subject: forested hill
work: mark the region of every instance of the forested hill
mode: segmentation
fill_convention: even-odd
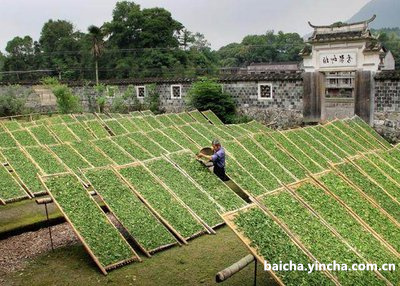
[[[377,17],[370,25],[373,29],[388,28],[393,28],[400,27],[400,0],[373,0],[368,3],[357,13],[351,18],[350,18],[348,22],[355,22],[362,21],[368,19],[376,13]]]

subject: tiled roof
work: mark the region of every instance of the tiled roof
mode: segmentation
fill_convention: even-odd
[[[393,71],[383,71],[376,74],[375,79],[378,80],[400,80],[400,70],[395,70]]]
[[[301,71],[272,71],[261,74],[243,74],[221,75],[218,77],[216,77],[218,81],[222,82],[237,81],[273,81],[300,80],[302,79],[302,75]],[[151,83],[160,84],[188,83],[196,81],[196,78],[182,77],[178,78],[138,78],[120,79],[99,81],[103,84],[108,85],[124,85],[153,84]],[[64,83],[72,87],[88,85],[94,85],[96,82],[72,81],[64,81]],[[21,81],[17,82],[13,82],[12,84],[29,85],[41,85],[40,81]],[[9,82],[0,82],[0,85],[9,85]]]
[[[312,39],[312,40],[317,41],[325,41],[340,40],[355,39],[362,38],[363,32],[361,31],[349,31],[349,32],[329,33],[320,34],[316,34]]]
[[[376,18],[375,14],[371,19],[355,23],[345,23],[339,22],[331,25],[325,26],[320,26],[312,25],[309,21],[309,25],[314,29],[314,33],[309,39],[309,43],[318,43],[340,41],[348,41],[369,39],[373,39],[373,38],[369,29],[368,24],[372,22]]]

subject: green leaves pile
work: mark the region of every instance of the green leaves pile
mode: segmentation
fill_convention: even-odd
[[[231,140],[235,139],[229,134],[224,131],[216,128],[215,125],[204,124],[196,123],[191,123],[191,126],[199,132],[205,137],[207,137],[210,141],[214,138],[218,138],[221,140]],[[222,125],[216,125],[219,126],[224,126]]]
[[[225,124],[215,115],[215,113],[210,110],[206,110],[208,111],[202,111],[203,114],[215,125],[221,125]]]
[[[108,221],[106,216],[79,182],[75,176],[71,175],[63,175],[65,176],[51,177],[46,181],[46,185],[55,199],[72,223],[72,224],[80,234],[91,250],[98,259],[100,263],[103,267],[129,259],[134,256],[133,250],[129,245],[122,237],[116,228]]]
[[[185,122],[188,123],[196,122],[196,120],[187,113],[185,112],[180,112],[182,113],[178,113],[177,116]]]
[[[79,122],[75,122],[73,123],[67,124],[68,126],[79,139],[83,141],[87,140],[91,140],[94,139],[94,138],[90,132],[86,130],[84,126],[80,123]]]
[[[280,264],[280,260],[285,263],[291,261],[305,265],[309,263],[313,263],[292,241],[288,235],[269,217],[264,214],[259,208],[254,208],[250,210],[241,212],[234,219],[235,224],[243,235],[250,239],[252,247],[257,249],[258,253],[270,263]],[[285,285],[291,285],[295,286],[302,285],[334,285],[332,281],[320,271],[310,273],[299,271],[282,271],[276,273]]]
[[[12,134],[17,142],[18,142],[23,146],[37,146],[38,144],[38,143],[30,133],[26,130],[16,130],[18,131],[13,131]]]
[[[217,212],[222,210],[201,191],[186,177],[170,163],[163,159],[151,161],[145,165],[158,177],[190,208],[211,227],[216,225],[222,222],[222,220]]]
[[[102,197],[110,208],[113,213],[136,241],[140,244],[148,251],[176,242],[175,238],[168,231],[145,206],[125,183],[111,170],[102,169],[104,170],[90,170],[84,173],[91,184]]]
[[[230,128],[233,126],[238,126],[236,125],[215,125],[214,124],[213,129],[217,134],[219,131],[223,131],[225,135],[226,134],[227,134],[232,138],[237,138],[243,135],[249,133],[242,129],[239,132],[238,129],[234,128]]]
[[[0,147],[5,148],[16,147],[16,142],[9,133],[5,132],[1,132],[0,135]]]
[[[210,124],[210,123],[207,118],[204,117],[202,113],[201,114],[198,110],[194,110],[189,113],[197,122],[206,124]]]
[[[139,130],[129,118],[118,118],[117,120],[129,133],[134,132],[140,131]]]
[[[104,121],[106,124],[111,130],[115,135],[119,135],[126,134],[127,132],[127,131],[117,120],[113,119],[109,119]]]
[[[157,114],[156,119],[161,122],[164,126],[169,127],[174,125],[174,123],[170,118],[165,115],[167,114],[161,114],[163,115],[158,115]]]
[[[270,136],[261,134],[256,134],[258,135],[254,135],[254,139],[265,149],[288,170],[300,180],[306,178],[306,172],[299,163],[291,158],[286,152],[279,148],[275,142],[274,142]]]
[[[333,142],[345,152],[349,155],[356,155],[357,151],[355,150],[344,141],[340,138],[342,137],[341,134],[336,135],[324,127],[322,126],[316,126],[314,129],[326,137],[331,141]]]
[[[332,122],[333,127],[334,126],[343,132],[354,141],[358,143],[358,146],[362,146],[365,150],[371,150],[375,149],[375,147],[371,142],[370,144],[370,140],[367,140],[347,124],[343,121],[339,121]]]
[[[309,145],[299,137],[297,136],[296,131],[290,131],[285,133],[285,136],[287,136],[291,142],[295,145],[301,150],[309,157],[316,162],[321,166],[326,169],[328,169],[329,165],[327,160],[320,152],[319,154],[319,150],[314,149]]]
[[[168,117],[174,124],[174,125],[178,126],[186,124],[187,123],[176,114],[174,113],[169,113],[164,116]]]
[[[61,173],[66,171],[65,167],[59,162],[58,162],[54,156],[45,149],[41,147],[26,147],[25,149],[33,159],[40,167],[46,174],[50,174]]]
[[[164,127],[164,126],[161,122],[157,120],[155,116],[146,116],[142,118],[154,129],[160,129]]]
[[[328,130],[338,138],[341,138],[342,141],[354,150],[357,151],[365,152],[367,150],[363,146],[357,143],[356,141],[352,140],[348,134],[343,132],[339,129],[333,124],[329,124],[324,126],[324,128],[326,128]]]
[[[203,230],[204,229],[200,223],[196,221],[192,215],[160,184],[141,166],[129,167],[119,170],[119,171],[148,202],[151,206],[179,232],[183,237],[187,238]]]
[[[49,117],[43,120],[46,122],[52,125],[53,124],[63,124],[64,122],[61,117],[62,116],[56,115],[52,115],[54,116]]]
[[[143,118],[144,117],[132,117],[131,119],[137,128],[138,127],[141,131],[146,132],[148,132],[153,130],[153,127],[146,122]]]
[[[295,140],[298,138],[301,139],[311,145],[317,150],[331,162],[336,163],[342,162],[341,157],[340,157],[327,147],[319,140],[314,139],[312,136],[303,129],[299,130],[297,130],[289,133],[296,137],[292,138]]]
[[[397,164],[393,165],[389,165],[386,163],[391,161],[389,161],[383,160],[381,157],[374,154],[367,154],[366,157],[370,160],[382,170],[396,181],[399,183],[400,183],[400,174],[399,169],[395,168],[392,168]],[[397,151],[396,149],[393,149],[391,154],[395,156],[396,156],[394,152],[398,152]]]
[[[68,124],[69,123],[73,123],[77,121],[69,114],[62,114],[60,115],[59,116],[59,117],[63,122]]]
[[[105,138],[109,136],[109,134],[99,121],[95,120],[89,120],[91,121],[86,121],[85,123],[95,135],[98,138]]]
[[[155,114],[150,110],[142,110],[141,113],[145,116],[151,116]]]
[[[267,189],[262,186],[259,182],[252,177],[250,175],[245,169],[236,162],[236,160],[232,158],[228,158],[226,162],[226,172],[228,176],[231,180],[233,180],[243,189],[252,194],[259,194],[266,193]]]
[[[315,142],[315,140],[326,146],[330,150],[336,154],[336,155],[342,159],[348,156],[348,154],[342,149],[338,146],[339,145],[334,144],[339,142],[332,141],[327,137],[321,133],[315,128],[304,128],[305,133],[309,134],[312,137],[310,142]]]
[[[49,125],[48,128],[63,142],[72,142],[77,141],[77,139],[72,132],[68,129],[66,124],[56,124],[52,125]]]
[[[137,132],[138,133],[133,133],[129,134],[129,137],[139,145],[146,150],[151,154],[154,156],[160,156],[165,153],[166,153],[166,150],[161,147],[143,133]]]
[[[166,134],[172,139],[184,148],[186,149],[190,149],[191,151],[195,153],[199,152],[200,148],[183,133],[176,128],[174,127],[170,127],[160,130],[162,131]]]
[[[57,144],[58,142],[56,139],[48,130],[44,125],[40,125],[38,126],[34,126],[29,128],[29,129],[34,136],[39,142],[41,144],[49,145],[53,144]]]
[[[256,178],[257,181],[259,182],[269,191],[275,190],[281,186],[278,180],[273,176],[271,172],[264,168],[262,164],[255,160],[248,151],[235,142],[225,141],[224,145],[227,151],[232,154],[243,167]],[[248,190],[256,196],[263,194],[261,193],[254,193],[258,190],[256,189],[252,190]]]
[[[5,201],[22,197],[27,197],[27,195],[21,186],[14,180],[12,176],[8,171],[7,169],[2,166],[0,166],[0,199],[4,200]]]
[[[385,193],[384,193],[383,189],[370,180],[359,171],[356,167],[349,163],[345,163],[337,166],[338,170],[365,193],[372,198],[385,210],[393,216],[396,220],[400,222],[400,209],[398,204],[394,201]]]
[[[262,149],[252,140],[248,137],[242,137],[237,140],[254,156],[273,174],[283,183],[291,183],[296,180],[284,169],[267,153]]]
[[[305,184],[297,189],[297,193],[311,205],[311,207],[315,210],[331,225],[356,249],[369,261],[382,265],[390,261],[397,264],[395,265],[400,265],[400,260],[388,250],[366,229],[355,219],[351,216],[341,204],[332,197],[326,194],[323,189],[310,184]],[[398,285],[400,281],[400,272],[396,272],[382,271],[381,273],[390,281],[395,285]]]
[[[209,140],[203,136],[193,128],[192,127],[188,125],[183,125],[185,126],[180,126],[179,129],[181,131],[192,140],[200,146],[202,147],[206,147],[211,145],[211,144],[210,140]]]
[[[388,218],[359,193],[341,178],[333,173],[328,174],[320,177],[320,181],[342,200],[374,230],[378,233],[398,251],[400,251],[400,229]]]
[[[18,130],[21,129],[21,126],[18,121],[14,120],[5,120],[7,121],[2,121],[2,124],[7,130],[12,131]]]
[[[116,137],[111,138],[115,143],[121,147],[133,157],[138,160],[140,160],[140,161],[149,159],[153,157],[149,152],[144,149],[143,149],[137,145],[136,144],[133,140],[126,136],[120,136]]]
[[[253,120],[253,121],[243,124],[240,125],[240,126],[249,131],[253,133],[264,132],[270,132],[273,130],[269,128],[260,123],[260,122]]]
[[[175,152],[183,149],[181,147],[173,141],[167,136],[160,131],[158,130],[153,130],[155,131],[148,132],[146,135],[159,144],[166,150],[169,152]]]
[[[295,158],[309,171],[313,173],[317,173],[323,171],[323,168],[306,156],[304,152],[296,146],[287,140],[282,134],[278,133],[271,133],[271,137],[277,142],[282,145],[283,148]]]
[[[109,157],[115,162],[119,165],[122,165],[134,162],[135,160],[132,158],[126,153],[125,153],[123,149],[119,148],[119,146],[110,139],[106,138],[108,139],[102,139],[96,140],[92,142],[94,144],[100,149]]]
[[[84,145],[80,142],[75,142],[70,145],[79,153],[89,162],[95,167],[100,167],[112,164],[112,161],[108,158],[103,155],[103,154],[96,150],[95,146],[91,143],[86,141]]]
[[[365,121],[358,117],[353,118],[355,119],[351,119],[362,128],[369,134],[371,135],[384,146],[387,148],[392,148],[392,147],[388,141],[387,141],[376,132],[372,127],[368,125]]]
[[[358,159],[353,161],[355,164],[365,172],[378,184],[387,192],[400,202],[400,196],[399,187],[396,183],[392,181],[386,176],[384,172],[374,166],[369,160],[365,159]]]
[[[298,236],[304,246],[308,248],[312,254],[316,257],[319,262],[327,264],[335,261],[339,264],[365,263],[365,261],[359,257],[353,252],[337,237],[327,228],[323,225],[319,219],[298,202],[295,198],[285,191],[278,194],[271,195],[264,198],[262,202],[266,206],[280,219],[285,223],[294,234]],[[360,283],[367,285],[385,285],[385,283],[381,280],[371,271],[332,271],[342,285],[356,285]]]
[[[42,173],[40,171],[29,158],[28,159],[21,150],[17,148],[11,148],[9,149],[5,149],[1,150],[1,152],[8,162],[16,172],[19,176],[23,182],[30,191],[35,194],[40,193],[44,190],[40,183],[37,176],[38,173]]]
[[[245,205],[245,202],[239,197],[226,185],[222,181],[203,166],[195,160],[195,155],[190,153],[184,153],[180,154],[175,154],[169,155],[171,159],[191,177],[217,202],[228,211],[234,210],[239,208]]]
[[[90,167],[89,163],[84,160],[73,148],[68,145],[64,144],[62,144],[58,145],[50,146],[50,148],[63,162],[65,164],[75,172],[77,172],[79,168],[82,169],[88,168]]]
[[[375,137],[370,134],[356,122],[358,120],[352,119],[346,121],[346,124],[355,131],[372,145],[374,146],[374,149],[381,149],[384,147],[379,143],[382,139],[379,135],[379,139]],[[384,141],[387,143],[385,139]]]

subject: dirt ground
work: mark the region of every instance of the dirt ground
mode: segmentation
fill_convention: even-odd
[[[195,285],[209,285],[216,286],[215,277],[216,273],[235,262],[249,253],[247,249],[227,226],[217,229],[217,235],[204,235],[190,241],[188,245],[178,247],[178,246],[156,253],[150,258],[142,257],[143,261],[139,263],[132,263],[109,272],[106,276],[101,273],[84,248],[75,238],[73,233],[68,225],[64,223],[53,228],[56,249],[51,252],[47,229],[24,234],[0,241],[0,251],[2,255],[0,281],[0,286],[69,285],[73,286],[80,285],[90,286],[99,285],[136,285],[145,286],[168,285],[178,286]],[[225,286],[252,286],[254,279],[254,264],[252,264],[221,284]],[[276,285],[271,277],[265,272],[259,263],[257,279],[258,285]]]
[[[0,277],[7,273],[9,273],[23,269],[29,260],[41,254],[51,251],[51,246],[48,228],[44,228],[37,231],[25,233],[5,239],[0,242]],[[68,223],[64,223],[51,228],[54,248],[57,248],[75,244],[78,242],[76,237]]]

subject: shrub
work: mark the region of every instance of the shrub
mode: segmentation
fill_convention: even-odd
[[[99,112],[103,112],[104,111],[105,105],[107,100],[105,96],[101,96],[97,98],[96,101],[98,106],[98,110]]]
[[[42,82],[45,86],[49,87],[57,99],[57,104],[58,108],[61,113],[72,113],[81,111],[81,107],[79,101],[79,97],[72,94],[71,89],[67,85],[59,83],[58,79],[48,77],[42,80]]]
[[[114,97],[113,101],[112,102],[111,107],[110,109],[112,113],[128,113],[128,106],[125,101],[123,97],[121,96],[117,96],[119,97]]]
[[[234,101],[231,95],[225,92],[223,92],[222,87],[216,80],[212,79],[204,78],[200,78],[197,82],[193,83],[192,88],[188,91],[187,101],[188,105],[201,111],[211,110],[225,123],[230,123],[235,121],[236,111],[236,106]]]
[[[0,116],[9,116],[26,113],[25,105],[27,97],[27,92],[22,90],[19,85],[9,86],[5,87],[4,92],[1,93],[0,98]]]
[[[157,114],[164,112],[161,110],[160,95],[157,91],[156,89],[156,85],[154,84],[150,84],[152,85],[147,85],[147,96],[145,99],[146,107],[154,113]]]

